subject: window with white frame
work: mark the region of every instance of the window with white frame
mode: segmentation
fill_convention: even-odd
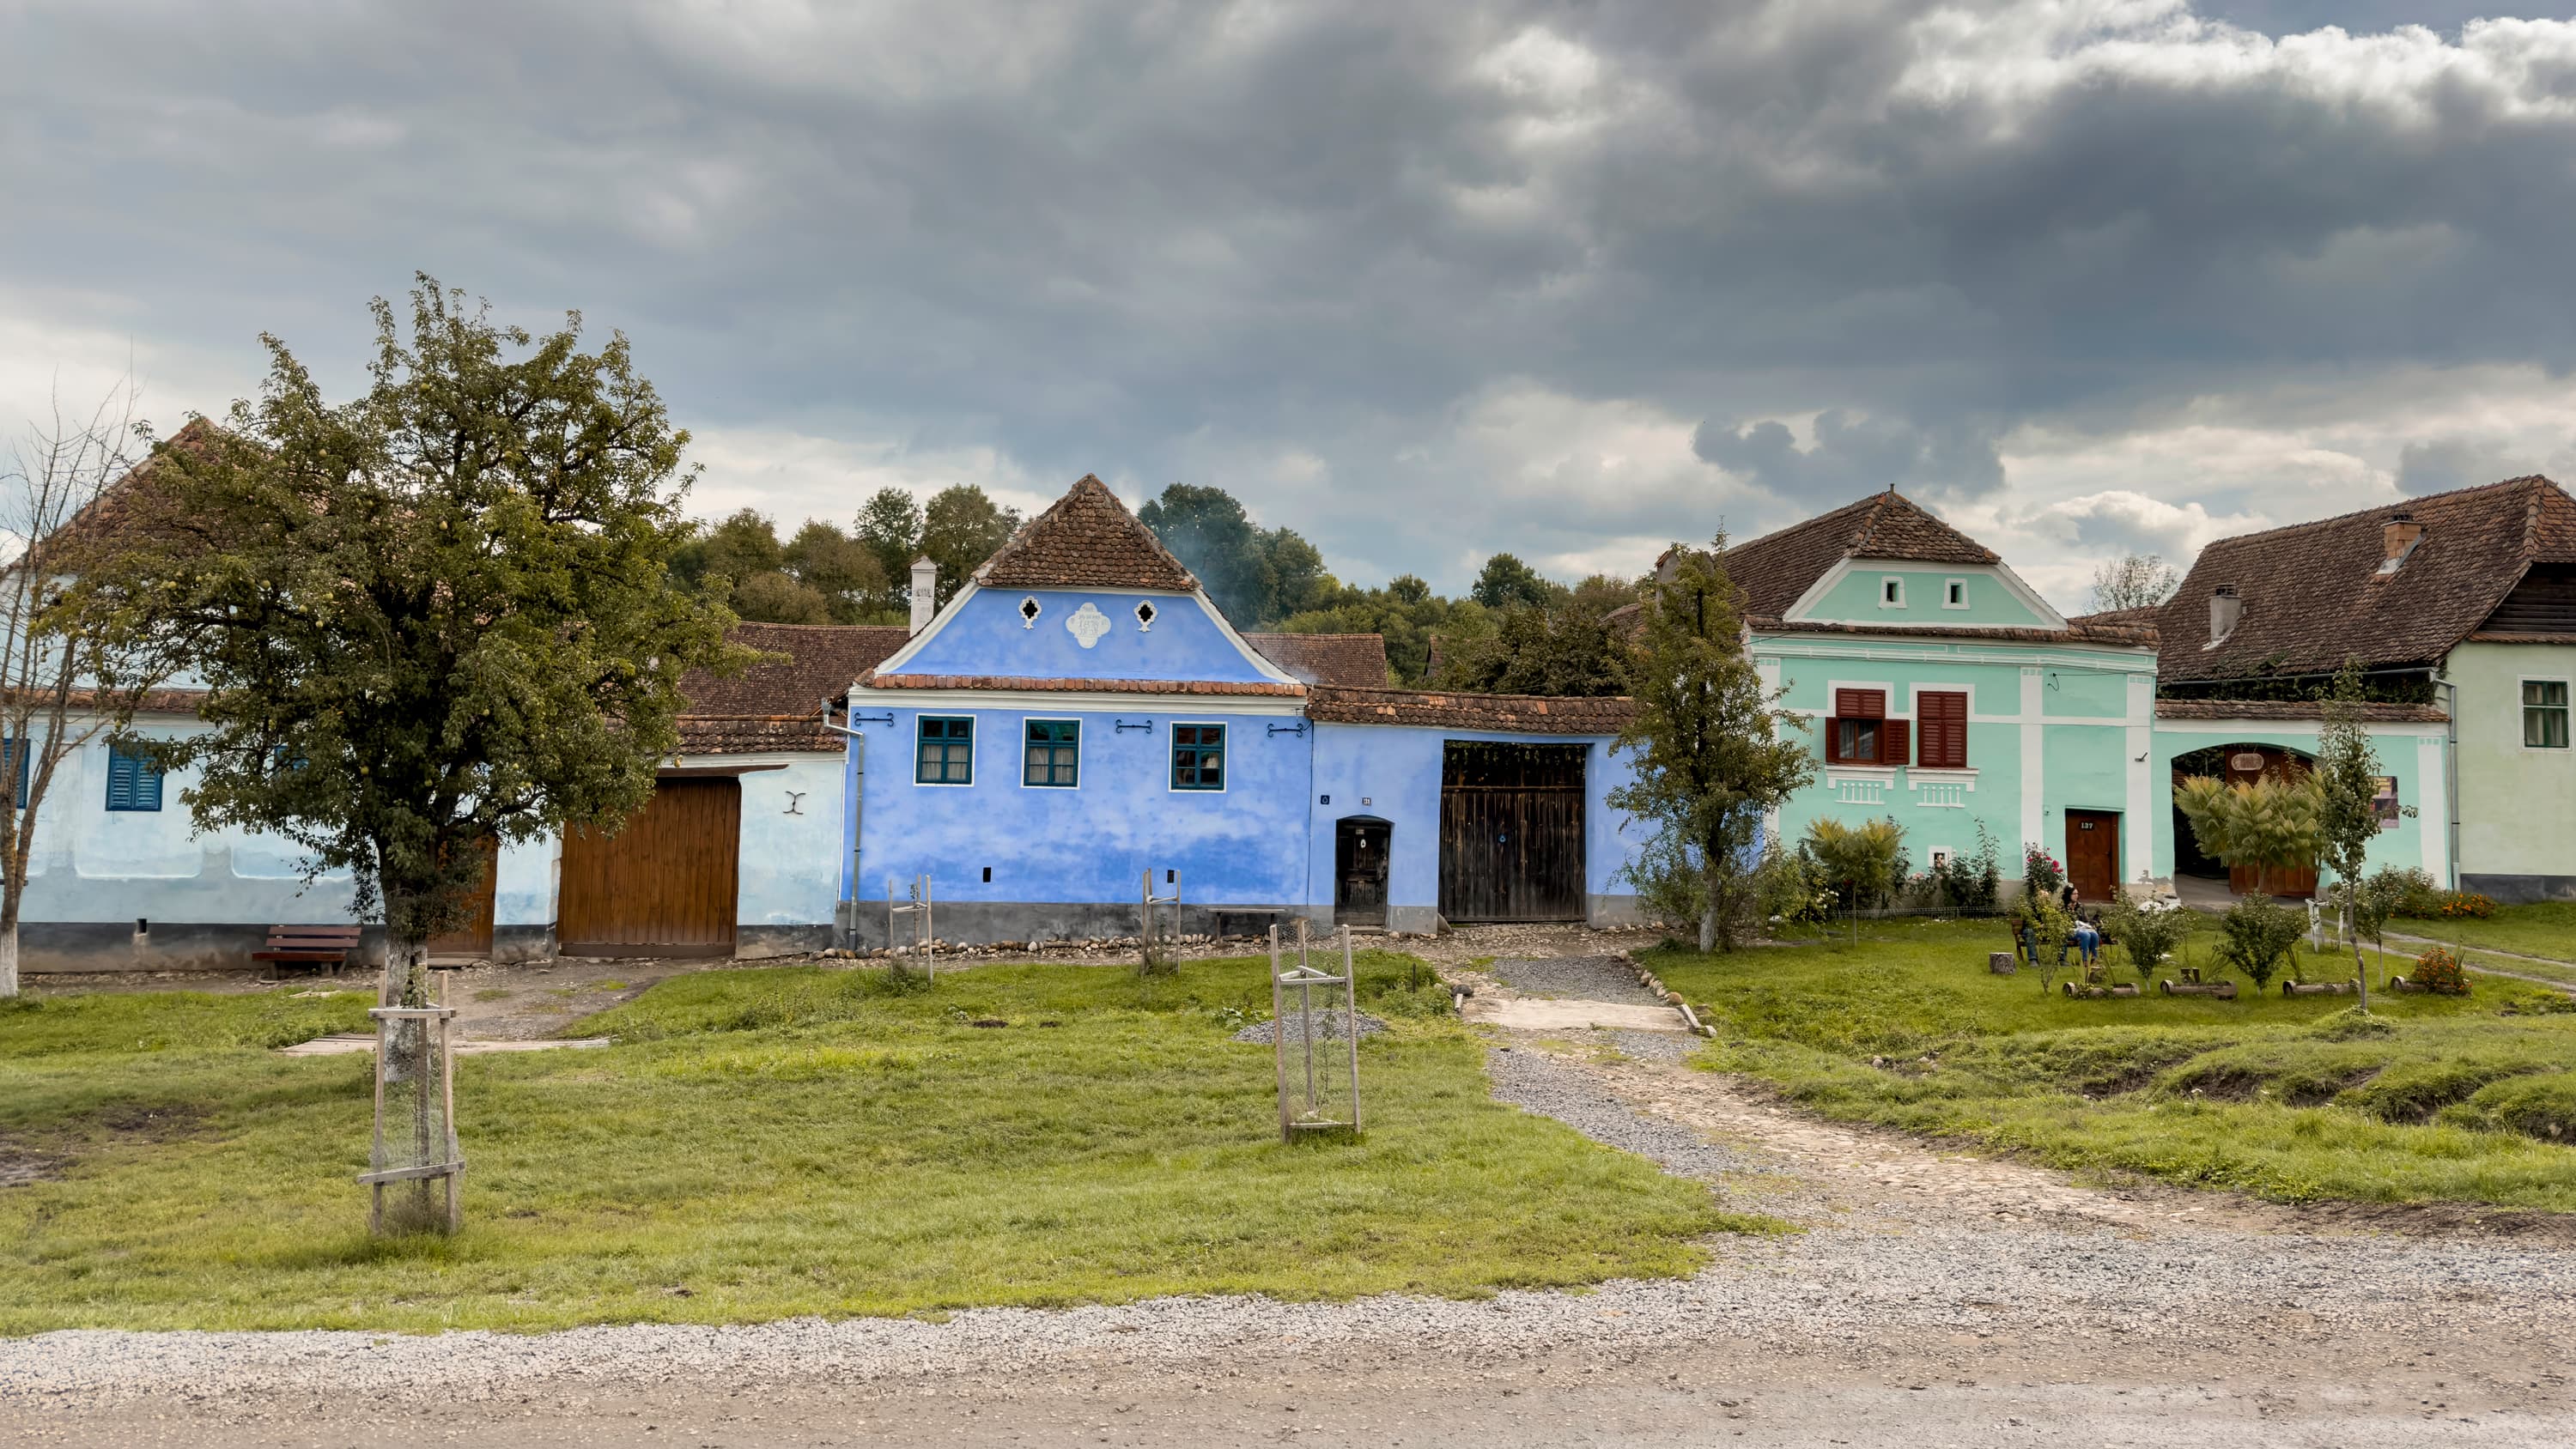
[[[1943,607],[1949,609],[1966,609],[1970,607],[1968,596],[1968,584],[1964,578],[1951,578],[1944,581]]]
[[[2564,749],[2570,747],[2570,705],[2569,682],[2562,680],[2526,680],[2521,683],[2524,745],[2528,748]]]
[[[1905,606],[1904,581],[1901,576],[1883,576],[1880,582],[1880,607],[1885,608],[1901,608]]]

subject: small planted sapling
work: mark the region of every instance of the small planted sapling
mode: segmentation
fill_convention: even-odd
[[[2221,917],[2220,958],[2226,965],[2252,981],[2258,993],[2264,989],[2305,930],[2305,914],[2257,897],[2250,897],[2240,901]]]

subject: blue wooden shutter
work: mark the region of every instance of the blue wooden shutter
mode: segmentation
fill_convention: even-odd
[[[107,791],[106,808],[110,811],[156,812],[162,809],[162,773],[143,756],[111,744]]]

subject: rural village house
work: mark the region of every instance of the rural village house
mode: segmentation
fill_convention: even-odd
[[[681,744],[652,803],[616,836],[539,842],[498,853],[485,921],[438,945],[452,954],[763,955],[888,940],[887,898],[930,876],[940,937],[965,941],[1133,934],[1146,871],[1193,932],[1306,919],[1428,931],[1441,920],[1634,920],[1637,901],[1620,875],[1643,837],[1604,797],[1628,776],[1614,744],[1627,702],[1395,690],[1377,636],[1242,635],[1104,485],[1087,477],[1015,536],[934,616],[920,565],[910,627],[742,625],[741,641],[784,657],[732,679],[691,678]],[[2178,774],[2278,770],[2316,750],[2317,708],[2298,696],[2356,651],[2385,686],[2369,720],[2390,774],[2388,826],[2372,859],[2518,897],[2576,892],[2576,777],[2568,748],[2567,689],[2576,669],[2576,500],[2534,478],[2212,544],[2173,603],[2133,614],[2063,618],[1984,547],[1891,491],[1729,549],[1756,666],[1810,728],[1823,768],[1771,828],[1792,839],[1817,817],[1898,819],[1917,865],[1994,840],[2010,876],[2025,842],[2059,853],[2087,894],[2206,869],[2171,806]],[[272,923],[347,920],[346,879],[305,883],[291,847],[241,831],[194,836],[176,782],[102,741],[65,766],[40,829],[23,942],[29,971],[238,965]],[[179,687],[155,695],[139,734],[191,729],[194,695]],[[2296,891],[2296,878],[2236,882]]]

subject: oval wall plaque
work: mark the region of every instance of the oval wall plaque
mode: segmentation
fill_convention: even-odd
[[[2247,772],[2260,772],[2265,766],[2265,758],[2260,752],[2241,752],[2231,755],[2229,762],[2229,768],[2236,771]]]

